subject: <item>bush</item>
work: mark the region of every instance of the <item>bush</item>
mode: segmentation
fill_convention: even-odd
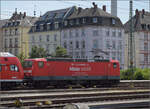
[[[121,70],[120,75],[121,80],[131,80],[129,79],[138,80],[150,80],[150,69],[146,68],[148,69],[143,69],[135,68],[137,69],[133,69],[133,71],[130,69],[125,70]]]

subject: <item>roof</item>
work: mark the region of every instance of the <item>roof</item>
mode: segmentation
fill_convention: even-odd
[[[15,12],[10,19],[9,19],[3,24],[6,24],[2,26],[4,27],[8,27],[13,26],[11,27],[16,26],[20,26],[18,25],[26,27],[31,26],[35,23],[36,20],[37,22],[38,18],[37,17],[27,16],[26,17],[26,13],[22,14],[21,11],[19,15],[17,12]]]
[[[74,5],[73,7],[69,7],[69,8],[62,9],[51,11],[46,12],[43,16],[41,16],[37,22],[34,24],[39,24],[48,23],[49,22],[50,23],[54,21],[62,21],[62,19],[66,17],[70,14],[71,14],[71,13],[75,7]]]
[[[133,27],[134,27],[134,31],[139,31],[143,30],[142,25],[150,25],[150,13],[149,12],[145,12],[144,10],[142,11],[137,11],[137,14],[132,17]],[[131,20],[128,21],[124,24],[125,32],[129,32],[130,26],[130,24]],[[145,29],[148,30],[148,29],[149,28]],[[150,27],[149,30],[150,32]]]
[[[78,10],[73,13],[68,19],[76,18],[85,17],[91,17],[98,16],[105,17],[118,18],[114,16],[113,16],[105,11],[101,10],[103,9],[97,8],[93,8],[95,7],[89,8],[87,8],[83,9],[79,7]]]
[[[9,20],[7,19],[3,19],[5,20],[0,20],[0,28],[2,28],[4,24]]]

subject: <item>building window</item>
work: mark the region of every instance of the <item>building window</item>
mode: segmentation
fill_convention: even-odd
[[[12,35],[12,29],[10,29],[10,34],[8,35]]]
[[[98,42],[99,44],[98,40],[93,40],[93,48],[96,49],[98,48]]]
[[[47,36],[47,42],[49,42],[49,40],[50,36],[48,34]]]
[[[57,29],[59,28],[59,23],[57,22],[56,21],[54,25],[56,30]]]
[[[114,25],[116,23],[114,18],[113,20],[112,18],[112,24]]]
[[[71,20],[69,22],[70,25],[73,25],[73,22],[75,21]]]
[[[93,36],[98,36],[98,30],[93,30]]]
[[[40,34],[39,39],[40,43],[42,40],[42,36]]]
[[[114,51],[112,54],[112,59],[115,60],[116,58],[116,53]]]
[[[33,35],[32,37],[32,42],[36,41],[35,40],[35,37]]]
[[[5,36],[7,36],[7,32],[8,32],[6,28],[5,30]]]
[[[18,38],[15,38],[15,47],[18,47]]]
[[[146,62],[147,64],[148,60],[148,55],[146,54],[144,54],[144,62]]]
[[[106,36],[109,36],[110,34],[109,30],[110,29],[106,30]]]
[[[121,31],[119,31],[118,34],[119,37],[123,36],[122,35]]]
[[[5,39],[5,48],[7,48],[7,39]]]
[[[63,37],[65,40],[67,37],[67,35],[65,31]]]
[[[144,33],[144,40],[148,40],[148,33]]]
[[[113,31],[112,34],[113,37],[117,36],[116,35],[116,31]]]
[[[12,47],[12,38],[10,38],[10,41],[9,46]]]
[[[64,48],[68,49],[67,48],[67,42],[64,42]]]
[[[76,24],[79,25],[79,19],[76,19]]]
[[[148,49],[148,43],[144,43],[144,50],[147,51]]]
[[[110,42],[108,41],[106,41],[106,48],[109,49],[110,49]]]
[[[75,36],[78,37],[79,36],[79,32],[77,28],[76,31]]]
[[[57,34],[55,34],[54,37],[54,41],[57,41]]]
[[[79,41],[76,41],[76,48],[79,48]]]
[[[120,47],[118,47],[121,51],[122,47],[122,41],[119,41],[119,45],[118,46]]]
[[[48,30],[52,29],[49,27],[51,27],[51,23],[47,23],[47,30]]]
[[[73,43],[74,42],[70,41],[69,48],[72,49],[73,49]]]
[[[64,21],[64,25],[67,26],[68,22],[66,21]]]
[[[16,27],[15,31],[15,35],[18,35],[18,29]]]
[[[69,33],[69,37],[72,38],[72,31],[70,29]]]
[[[81,36],[85,36],[85,30],[83,29],[82,28],[81,33],[82,31]]]
[[[83,41],[81,42],[82,48],[85,48],[85,41]]]
[[[86,22],[86,18],[83,18],[82,21],[83,24],[87,23]]]
[[[43,24],[40,24],[40,31],[43,31]]]
[[[112,48],[115,49],[116,49],[116,42],[114,40],[112,43]]]
[[[93,23],[97,23],[98,21],[97,17],[95,17],[91,20],[93,20]]]
[[[18,49],[15,49],[15,55],[18,55]]]

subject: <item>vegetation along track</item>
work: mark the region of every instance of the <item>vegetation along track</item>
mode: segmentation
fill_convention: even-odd
[[[70,103],[93,102],[105,101],[118,100],[135,99],[143,99],[150,98],[150,90],[123,90],[118,91],[113,90],[115,91],[97,91],[83,92],[85,91],[77,92],[61,92],[63,93],[57,92],[59,93],[55,92],[51,93],[39,94],[26,95],[22,94],[22,96],[18,95],[20,96],[1,96],[1,100],[0,105],[6,107],[13,107],[15,106],[14,103],[17,98],[20,98],[22,100],[23,106],[34,107],[35,107],[36,103],[39,102],[43,104],[45,104],[45,101],[53,103],[50,105],[44,106],[47,107],[59,107],[64,106],[65,103]]]

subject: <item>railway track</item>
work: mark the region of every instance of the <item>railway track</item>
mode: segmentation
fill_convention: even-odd
[[[82,103],[91,102],[108,101],[118,100],[139,99],[146,99],[150,98],[150,90],[128,90],[124,91],[122,90],[120,91],[108,91],[86,92],[76,92],[56,93],[47,93],[40,95],[42,94],[36,95],[38,94],[33,95],[32,93],[32,95],[12,96],[1,96],[1,101],[0,105],[6,107],[15,107],[14,103],[16,98],[20,98],[23,102],[22,102],[24,107],[36,108],[36,103],[39,102],[43,104],[46,102],[52,102],[52,104],[47,106],[45,105],[43,107],[43,108],[47,108],[62,107],[67,103],[79,103],[84,102]]]
[[[45,90],[38,89],[20,90],[0,91],[1,96],[0,97],[0,106],[8,108],[17,106],[16,105],[16,100],[19,99],[22,101],[21,103],[24,109],[25,108],[29,108],[30,106],[30,109],[45,108],[62,109],[66,104],[71,103],[83,103],[88,105],[92,107],[92,108],[89,109],[94,109],[92,103],[98,104],[99,103],[113,102],[116,101],[116,102],[123,101],[127,101],[131,102],[134,100],[149,100],[150,98],[150,90],[148,82],[142,82],[136,83],[138,82],[131,82],[133,83],[131,86],[130,82],[124,82],[126,81],[122,82],[117,86],[115,86],[108,88],[109,87],[103,88],[85,88],[65,89],[43,89]],[[139,104],[138,102],[137,105]]]

